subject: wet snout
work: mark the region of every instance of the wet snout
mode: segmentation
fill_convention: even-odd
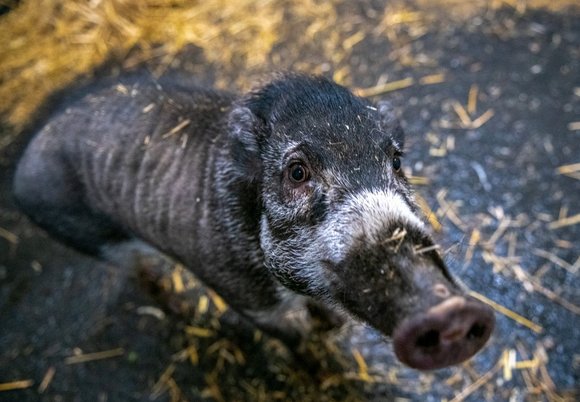
[[[440,368],[460,363],[468,359],[481,349],[491,335],[495,322],[493,311],[488,307],[476,300],[459,296],[453,296],[424,312],[411,317],[402,322],[395,330],[393,337],[395,352],[400,361],[416,369],[427,370]]]

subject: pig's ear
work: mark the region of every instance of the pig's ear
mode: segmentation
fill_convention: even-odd
[[[247,178],[251,182],[256,181],[261,173],[261,162],[259,140],[263,123],[248,107],[237,105],[230,111],[228,124],[230,139],[231,155],[241,177]]]
[[[402,150],[404,146],[405,137],[404,132],[402,128],[394,107],[389,101],[379,101],[377,105],[379,113],[381,120],[381,128],[387,132],[392,138],[396,143],[398,147]]]

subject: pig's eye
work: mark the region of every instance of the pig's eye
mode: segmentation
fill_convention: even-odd
[[[401,168],[401,161],[399,157],[395,157],[393,160],[392,164],[393,168],[396,172],[399,172]]]
[[[309,174],[308,169],[301,163],[297,162],[291,164],[288,169],[288,176],[291,181],[295,183],[302,183],[309,179]]]

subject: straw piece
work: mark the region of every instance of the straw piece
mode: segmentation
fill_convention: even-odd
[[[206,313],[208,311],[209,307],[209,298],[205,295],[201,295],[198,300],[197,307],[197,314],[202,315]]]
[[[214,331],[210,329],[192,326],[186,326],[185,329],[186,334],[192,336],[196,337],[205,338],[211,337],[215,335]]]
[[[433,228],[434,231],[439,232],[442,230],[442,225],[437,218],[436,214],[432,210],[427,202],[422,196],[416,195],[416,201],[424,215],[425,215],[428,221]]]
[[[163,137],[161,138],[167,138],[179,132],[186,127],[191,123],[191,119],[185,119],[179,123],[169,131],[161,136]]]
[[[572,266],[572,271],[575,272],[580,268],[580,256],[578,256],[578,257]]]
[[[549,229],[553,230],[556,229],[577,224],[580,223],[580,214],[576,214],[576,215],[557,220],[552,222],[548,225]]]
[[[458,370],[451,375],[451,376],[445,380],[445,384],[450,387],[452,387],[456,384],[462,381],[463,379],[462,371]]]
[[[180,270],[179,268],[176,269],[172,271],[171,277],[173,285],[173,291],[176,293],[181,293],[185,291],[185,287],[183,281]]]
[[[479,388],[489,381],[490,381],[493,376],[501,369],[502,365],[502,359],[500,358],[496,364],[489,371],[484,374],[476,381],[465,388],[449,402],[461,402],[474,392]]]
[[[501,358],[503,370],[503,377],[506,381],[510,381],[512,378],[512,371],[515,366],[516,360],[516,351],[512,349],[508,350],[504,350],[502,354],[502,358]]]
[[[344,40],[343,44],[343,48],[347,50],[351,49],[358,43],[362,41],[365,37],[366,36],[364,31],[357,31],[357,32]]]
[[[464,259],[467,263],[471,262],[475,248],[478,244],[481,238],[481,232],[476,227],[472,232],[469,239],[468,243],[468,247],[465,255],[465,259]]]
[[[49,367],[49,368],[45,374],[41,383],[39,386],[38,391],[40,394],[44,393],[49,386],[53,379],[56,371],[54,367],[53,366]]]
[[[421,85],[430,85],[437,84],[445,82],[446,77],[444,73],[440,73],[438,74],[434,74],[422,77],[418,80]]]
[[[573,178],[573,179],[580,180],[580,163],[571,163],[573,164],[560,166],[556,171],[560,174]]]
[[[372,379],[369,375],[368,370],[368,366],[366,362],[360,352],[356,349],[352,349],[352,353],[358,366],[358,378],[363,381],[367,382],[371,382],[373,380]]]
[[[158,380],[153,386],[151,391],[150,400],[154,400],[158,398],[165,393],[168,388],[168,383],[172,376],[174,372],[176,367],[174,363],[171,363],[164,371],[161,375]]]
[[[18,236],[9,231],[5,229],[0,227],[0,237],[4,238],[5,239],[10,243],[14,245],[18,243],[19,239]]]
[[[98,360],[106,359],[121,356],[126,352],[123,348],[117,348],[110,350],[92,353],[78,355],[67,357],[65,360],[65,364],[69,365],[83,363]]]
[[[553,291],[542,286],[537,281],[530,278],[530,282],[533,286],[535,291],[542,294],[549,299],[559,304],[563,307],[575,314],[580,316],[580,306],[576,305],[560,296]]]
[[[469,229],[467,225],[463,222],[456,211],[457,202],[449,202],[446,200],[447,190],[443,189],[437,193],[436,197],[445,215],[457,228],[466,233]]]
[[[189,360],[192,365],[197,366],[199,362],[199,354],[196,345],[192,345],[187,348],[186,349],[187,356]]]
[[[167,382],[167,386],[170,396],[170,402],[180,402],[184,401],[183,394],[181,390],[174,379],[173,378],[169,378]]]
[[[399,80],[390,82],[372,87],[363,89],[356,89],[355,92],[358,96],[363,97],[371,97],[381,95],[390,92],[406,88],[412,86],[415,82],[414,78],[411,77]]]
[[[150,103],[142,109],[142,113],[146,114],[147,113],[148,113],[156,106],[155,103]]]
[[[567,217],[569,209],[567,205],[562,205],[559,212],[558,217],[558,219],[563,219]]]
[[[531,360],[516,361],[514,365],[514,368],[519,370],[526,369],[534,369],[538,367],[539,365],[539,359],[535,358]]]
[[[214,305],[220,314],[222,314],[228,309],[228,305],[226,303],[218,294],[213,291],[208,291],[209,295]]]
[[[223,363],[225,359],[232,364],[236,363],[240,365],[244,365],[246,360],[243,353],[238,346],[231,341],[225,338],[223,338],[210,345],[206,350],[206,354],[211,355],[217,352],[218,356],[218,362],[215,367],[221,366],[220,369],[223,368]]]
[[[526,385],[526,388],[530,394],[541,392],[541,387],[538,391],[538,387],[534,384],[537,382],[537,377],[535,376],[533,371],[527,368],[523,368],[520,372],[524,381]],[[516,347],[519,353],[524,359],[528,359],[529,357],[528,353],[526,349],[522,343],[519,340],[516,344]]]
[[[500,220],[499,224],[497,228],[490,238],[484,243],[488,246],[492,246],[496,244],[496,243],[501,237],[505,232],[510,225],[511,221],[512,220],[508,217]]]
[[[537,333],[543,332],[543,328],[539,325],[505,307],[490,299],[474,291],[470,291],[469,294],[473,297],[488,305],[497,311],[506,316]]]
[[[439,157],[443,157],[447,155],[447,148],[444,146],[443,146],[439,148],[430,148],[429,150],[429,154],[430,156]]]
[[[404,240],[407,234],[407,233],[406,229],[396,228],[391,238],[384,242],[388,242],[388,240],[398,240],[398,241],[394,249],[395,252],[399,252],[398,251]]]
[[[415,185],[426,185],[430,183],[430,179],[428,177],[420,176],[408,175],[407,178],[408,179],[410,184]]]
[[[557,172],[560,174],[568,174],[580,172],[580,163],[575,163],[573,164],[563,165],[557,168]]]
[[[432,251],[440,249],[440,246],[438,245],[433,245],[425,247],[424,247],[417,249],[414,250],[415,254],[423,254]]]
[[[463,126],[467,128],[471,126],[472,122],[467,111],[465,109],[459,102],[455,101],[454,100],[451,104],[451,105],[459,118]]]
[[[472,84],[469,91],[468,97],[467,112],[471,115],[475,114],[477,110],[477,105],[478,87],[476,84]]]
[[[323,380],[321,385],[320,388],[323,392],[330,388],[333,387],[340,385],[343,379],[343,375],[341,374],[335,374],[329,376]]]
[[[507,236],[508,247],[508,251],[507,254],[509,258],[515,258],[516,256],[515,254],[517,246],[517,233],[515,232],[510,232]]]
[[[454,135],[450,135],[446,137],[445,146],[448,151],[451,151],[455,149],[455,137]]]
[[[218,370],[214,370],[213,372],[205,376],[205,380],[207,385],[205,389],[202,390],[201,396],[204,398],[211,398],[219,402],[225,402],[225,400],[219,386],[220,381],[218,378],[218,374],[219,374]]]
[[[573,274],[575,274],[576,270],[573,264],[571,264],[552,253],[542,249],[536,248],[531,252],[535,255],[546,259],[558,266],[564,269]]]
[[[472,122],[469,128],[474,129],[480,128],[482,126],[486,123],[493,117],[495,113],[492,109],[489,109],[480,116],[474,120]]]
[[[26,380],[22,380],[4,383],[0,383],[0,392],[7,391],[22,389],[25,389],[30,387],[34,384],[33,380],[28,379]]]

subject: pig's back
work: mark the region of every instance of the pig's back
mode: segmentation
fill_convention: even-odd
[[[212,160],[219,151],[226,134],[226,115],[233,98],[230,94],[223,93],[183,84],[173,78],[157,80],[145,72],[128,76],[97,82],[70,95],[61,103],[33,140],[28,152],[33,152],[46,163],[49,159],[66,167],[66,171],[75,173],[65,179],[75,182],[67,186],[67,192],[73,191],[82,193],[83,207],[109,218],[129,233],[133,233],[168,252],[191,248],[192,229],[206,214],[208,178],[213,176]]]

